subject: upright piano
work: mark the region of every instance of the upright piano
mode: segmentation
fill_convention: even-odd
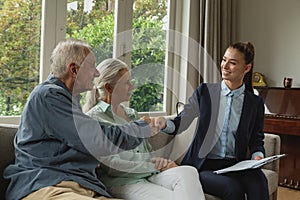
[[[263,97],[265,104],[265,109],[264,132],[272,133],[280,135],[281,141],[281,152],[289,155],[280,160],[279,184],[298,189],[300,188],[299,181],[300,183],[300,88],[290,88],[268,87],[254,87],[258,92],[259,96]]]

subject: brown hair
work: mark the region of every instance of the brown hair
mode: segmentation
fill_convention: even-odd
[[[239,42],[232,44],[228,47],[236,49],[244,55],[245,63],[247,64],[251,64],[252,66],[250,70],[244,77],[243,81],[245,84],[246,90],[247,90],[253,93],[252,76],[253,72],[254,60],[255,52],[254,45],[250,42]]]

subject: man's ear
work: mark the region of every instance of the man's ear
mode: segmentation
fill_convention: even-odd
[[[72,68],[72,73],[77,74],[77,71],[75,67]]]
[[[76,78],[77,74],[78,71],[75,63],[70,63],[68,69],[70,73],[71,73],[74,78],[75,76]]]

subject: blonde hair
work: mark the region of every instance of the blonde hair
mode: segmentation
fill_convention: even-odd
[[[115,58],[104,59],[97,67],[98,72],[99,70],[100,76],[94,79],[94,82],[95,86],[93,90],[87,92],[86,97],[86,102],[83,107],[83,112],[88,112],[92,107],[96,105],[101,97],[105,97],[107,94],[107,92],[104,86],[106,82],[107,83],[111,85],[115,85],[119,78],[118,75],[120,71],[124,69],[128,69],[128,68],[127,64],[120,60]]]

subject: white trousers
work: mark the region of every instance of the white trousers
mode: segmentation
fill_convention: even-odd
[[[196,169],[190,166],[179,166],[167,170],[160,173],[152,176],[148,178],[149,183],[139,183],[113,187],[109,188],[109,192],[115,197],[120,198],[127,200],[205,200],[204,194],[199,179],[199,175]]]

